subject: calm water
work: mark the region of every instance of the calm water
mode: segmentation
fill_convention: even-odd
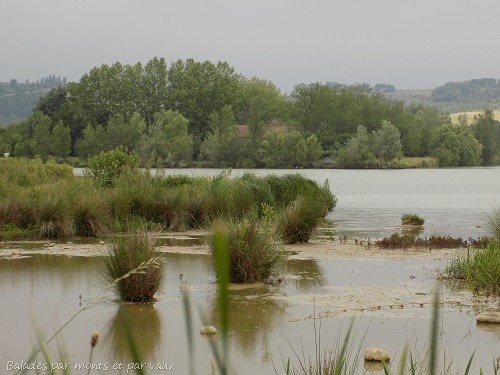
[[[59,337],[59,347],[63,348],[74,374],[86,374],[73,368],[76,364],[88,362],[90,334],[97,328],[101,333],[101,339],[94,353],[93,363],[131,363],[125,335],[119,315],[125,311],[145,364],[166,363],[175,365],[175,373],[187,374],[190,361],[195,364],[195,374],[209,374],[211,356],[207,340],[199,335],[200,314],[217,327],[217,293],[207,256],[185,255],[169,255],[165,267],[166,278],[155,304],[119,304],[109,292],[103,293],[102,284],[96,274],[100,258],[36,255],[25,259],[0,259],[0,310],[2,314],[0,321],[0,373],[13,374],[6,371],[6,362],[27,359],[35,341],[36,328],[47,337],[80,310],[80,294],[82,306],[90,305],[67,326]],[[362,261],[340,260],[290,260],[287,266],[289,275],[280,286],[231,291],[230,299],[230,353],[234,372],[240,374],[274,374],[274,366],[282,373],[284,357],[294,359],[294,350],[309,356],[314,355],[314,326],[320,332],[322,346],[331,348],[344,333],[354,317],[354,347],[359,347],[361,337],[366,334],[365,345],[383,347],[398,357],[407,342],[415,353],[427,345],[431,310],[428,304],[432,298],[435,270],[443,265],[442,261],[424,261],[420,260],[399,261],[367,260]],[[442,293],[447,302],[442,311],[442,350],[454,364],[464,369],[469,356],[476,349],[475,374],[480,366],[490,369],[492,357],[500,355],[500,330],[491,331],[475,324],[474,309],[455,302],[460,296],[446,287]],[[195,349],[193,356],[189,357],[181,288],[187,288],[195,311],[193,333]],[[331,315],[318,320],[303,319],[315,312],[327,312]],[[51,347],[57,362],[58,346],[55,342]],[[410,306],[416,300],[425,303],[424,307]],[[392,303],[405,304],[404,308],[391,308]],[[364,309],[381,305],[380,310],[370,311]],[[148,374],[162,374],[166,371],[152,370]],[[364,372],[362,362],[358,373]],[[109,369],[106,373],[120,373]],[[367,288],[366,294],[358,292]]]

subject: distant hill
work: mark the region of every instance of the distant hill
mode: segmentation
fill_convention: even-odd
[[[65,78],[61,79],[61,77],[49,76],[35,82],[31,82],[19,83],[14,79],[9,82],[0,82],[0,126],[4,126],[10,123],[27,118],[32,112],[40,97],[48,93],[54,87],[60,86],[66,82]]]
[[[398,100],[402,100],[409,104],[415,104],[434,105],[446,112],[455,113],[481,111],[487,108],[494,110],[500,109],[500,80],[492,78],[483,78],[479,79],[472,79],[467,81],[457,82],[450,82],[432,89],[422,89],[396,90],[387,96]]]

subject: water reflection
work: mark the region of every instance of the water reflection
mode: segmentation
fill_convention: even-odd
[[[259,289],[250,288],[246,289],[230,290],[229,301],[229,329],[231,344],[231,349],[237,347],[244,357],[253,356],[256,352],[260,352],[261,359],[264,364],[271,360],[271,352],[270,341],[272,333],[283,320],[288,306],[287,302],[281,301],[277,301],[272,298],[276,287],[264,286]],[[219,296],[218,294],[211,304],[210,315],[211,321],[218,322],[220,317],[219,310]]]
[[[287,295],[294,294],[301,294],[311,292],[318,289],[326,284],[322,269],[319,265],[317,260],[313,259],[298,260],[296,259],[290,259],[287,263],[286,270],[287,276],[283,284],[281,285],[280,290],[281,294]]]
[[[130,353],[131,353],[126,327],[129,327],[131,334],[137,344],[141,360],[152,362],[156,357],[156,351],[162,340],[162,335],[166,329],[158,311],[155,308],[153,303],[125,303],[120,306],[108,325],[107,337],[110,342],[109,346],[112,350],[113,356],[116,360],[131,361]]]

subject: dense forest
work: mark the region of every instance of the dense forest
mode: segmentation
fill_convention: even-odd
[[[66,83],[66,78],[57,77],[52,75],[39,79],[33,83],[26,79],[22,84],[15,79],[11,79],[9,83],[0,83],[0,127],[9,123],[24,119],[30,116],[39,98],[45,95],[53,88],[62,85]]]
[[[290,95],[284,94],[271,82],[256,78],[245,78],[225,62],[179,60],[168,66],[163,58],[154,58],[146,64],[125,65],[118,63],[93,68],[77,82],[57,86],[40,98],[28,119],[14,123],[0,130],[0,150],[14,156],[85,160],[89,157],[121,146],[141,156],[144,163],[150,162],[160,166],[307,167],[325,166],[342,168],[395,167],[402,156],[434,158],[442,166],[465,166],[498,164],[500,140],[500,125],[489,110],[476,117],[472,124],[452,125],[449,116],[435,107],[421,105],[407,105],[402,101],[388,98],[385,93],[394,91],[392,85],[380,84],[376,89],[365,84],[349,86],[329,83],[297,84]]]

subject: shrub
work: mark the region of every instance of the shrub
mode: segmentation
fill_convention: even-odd
[[[225,233],[228,243],[228,250],[230,262],[230,282],[237,283],[242,283],[265,282],[274,274],[284,257],[283,249],[276,243],[274,234],[268,223],[261,222],[254,218],[245,218],[239,221],[230,220],[228,221],[217,221],[214,225],[214,232],[221,231]],[[210,249],[215,261],[215,235],[213,234],[209,243]]]
[[[161,283],[163,274],[160,267],[164,257],[156,255],[155,249],[157,240],[157,236],[149,233],[144,226],[134,233],[114,238],[107,257],[104,260],[104,264],[102,272],[105,280],[115,285],[118,293],[123,301],[138,302],[147,302],[154,299],[154,295]]]
[[[402,216],[401,221],[402,219],[402,225],[422,226],[425,222],[425,220],[419,216],[415,214],[412,214],[406,213]]]
[[[129,153],[126,147],[120,146],[108,152],[102,152],[98,155],[88,159],[88,169],[86,173],[95,179],[99,186],[108,186],[112,185],[114,180],[126,169],[133,169],[139,167],[140,158],[137,154]]]
[[[292,202],[281,212],[277,214],[276,231],[284,243],[289,244],[307,242],[323,216],[321,203],[311,198],[307,198],[301,196]]]

